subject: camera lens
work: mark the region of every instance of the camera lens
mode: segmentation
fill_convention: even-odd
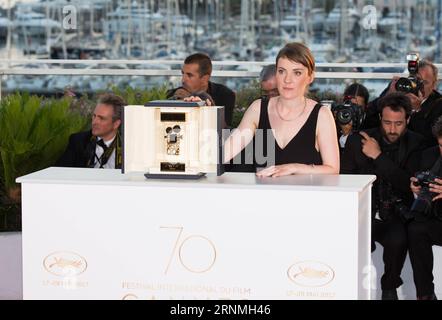
[[[352,119],[352,114],[351,110],[345,109],[338,111],[336,116],[338,120],[339,123],[344,125],[350,123]]]
[[[416,85],[414,82],[409,79],[405,78],[400,78],[397,82],[395,87],[397,91],[399,91],[407,93],[413,92],[414,88],[415,90]]]
[[[173,128],[173,130],[175,133],[179,133],[181,129],[179,125],[175,125]]]
[[[171,127],[167,127],[166,129],[166,133],[168,134],[171,133],[172,129]]]

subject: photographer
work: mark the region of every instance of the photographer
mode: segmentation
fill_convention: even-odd
[[[424,146],[427,147],[435,146],[437,144],[436,140],[432,134],[431,129],[438,117],[442,115],[442,95],[436,90],[438,79],[437,80],[438,71],[437,67],[429,61],[425,60],[419,61],[417,57],[417,68],[410,67],[410,63],[414,61],[409,61],[409,66],[410,78],[416,78],[411,81],[417,85],[413,91],[413,86],[410,87],[397,85],[399,78],[395,76],[389,86],[381,95],[381,97],[388,93],[404,91],[411,100],[413,110],[408,127],[411,130],[424,136]],[[379,123],[379,112],[378,105],[379,97],[368,104],[365,128],[377,127]]]
[[[411,111],[411,103],[409,98],[401,93],[392,93],[380,99],[379,104],[381,112],[381,123],[379,127],[353,134],[348,138],[342,159],[341,174],[375,174],[377,178],[373,186],[372,207],[372,239],[384,247],[383,259],[385,267],[384,273],[381,279],[382,299],[397,299],[396,289],[403,283],[400,276],[405,261],[407,250],[407,232],[406,227],[401,216],[401,212],[413,203],[413,195],[408,186],[410,177],[415,173],[419,163],[419,154],[422,137],[406,129]],[[373,241],[372,249],[374,252],[375,246]]]
[[[410,187],[415,195],[417,201],[423,197],[429,197],[430,202],[429,213],[416,217],[408,226],[409,248],[410,259],[412,266],[417,298],[419,300],[437,300],[436,296],[434,292],[433,273],[433,256],[432,245],[442,246],[442,179],[435,178],[431,180],[428,186],[421,186],[418,178],[412,177]],[[421,163],[421,170],[429,170],[430,174],[435,176],[442,177],[442,117],[440,117],[435,124],[433,128],[434,135],[437,139],[439,145],[431,148],[423,152]]]
[[[353,83],[344,90],[344,99],[343,104],[334,106],[332,107],[332,111],[336,120],[340,153],[342,155],[346,142],[350,134],[359,130],[363,125],[365,117],[365,109],[369,99],[369,94],[366,87],[357,83]]]

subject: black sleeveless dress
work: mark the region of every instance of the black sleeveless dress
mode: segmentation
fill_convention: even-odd
[[[268,104],[269,100],[265,99],[261,102],[260,118],[258,128],[262,130],[263,136],[259,135],[257,131],[255,134],[255,158],[255,166],[260,168],[272,165],[278,165],[292,163],[322,165],[322,161],[320,153],[315,149],[316,132],[316,128],[318,116],[321,105],[316,104],[305,123],[299,131],[283,149],[280,148],[273,135],[270,124],[268,112]],[[268,143],[274,143],[274,159],[270,156],[264,164],[263,159],[267,157],[268,153],[273,153],[273,148],[269,148]],[[258,157],[259,150],[262,143],[262,151],[263,157]]]

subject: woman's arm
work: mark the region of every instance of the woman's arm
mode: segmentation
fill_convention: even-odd
[[[224,145],[224,163],[228,162],[238,154],[252,140],[259,121],[260,110],[261,100],[255,100],[249,107],[246,111],[238,127],[239,128],[234,129],[231,135],[229,136]]]
[[[316,173],[325,174],[339,174],[340,167],[339,150],[338,142],[336,137],[337,137],[335,121],[332,113],[330,109],[326,107],[321,107],[319,113],[316,133],[319,149],[322,159],[323,165],[319,166]]]
[[[266,177],[275,177],[296,174],[339,174],[339,150],[337,138],[335,121],[331,112],[328,108],[322,107],[319,112],[316,132],[317,142],[322,159],[323,165],[304,164],[294,163],[274,166],[264,169],[257,174],[257,176]]]

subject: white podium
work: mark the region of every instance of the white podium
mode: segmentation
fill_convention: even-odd
[[[209,176],[197,181],[173,180],[147,180],[141,175],[123,175],[117,170],[62,168],[49,168],[17,179],[22,185],[23,209],[23,295],[25,299],[370,299],[370,266],[371,186],[376,176],[351,175],[331,176],[295,176],[261,179],[250,173],[228,173],[219,177]]]

